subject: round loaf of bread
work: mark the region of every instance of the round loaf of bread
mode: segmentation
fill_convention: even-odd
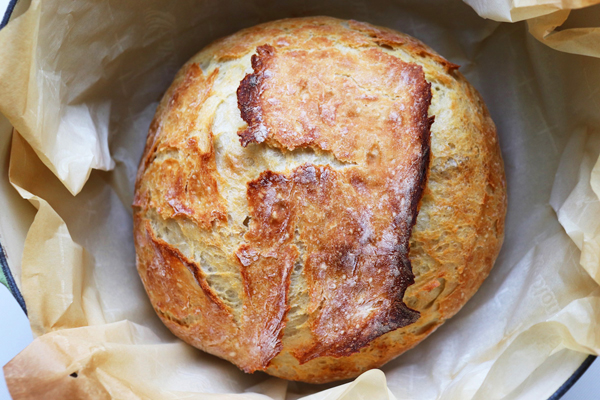
[[[186,343],[230,361],[246,372],[261,371],[286,379],[318,383],[354,377],[368,369],[378,367],[416,345],[462,307],[488,275],[502,244],[506,206],[505,177],[495,127],[479,94],[458,71],[457,67],[411,36],[364,23],[320,17],[276,21],[253,27],[212,43],[184,65],[158,106],[137,176],[134,210],[137,268],[154,309],[166,326]]]

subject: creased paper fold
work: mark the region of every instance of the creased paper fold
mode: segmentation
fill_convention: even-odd
[[[598,4],[599,0],[496,0],[492,1],[484,0],[462,0],[468,4],[482,17],[504,22],[514,22],[531,19],[552,13],[561,10],[577,9],[593,5]]]

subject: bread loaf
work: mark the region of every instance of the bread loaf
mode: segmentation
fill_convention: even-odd
[[[138,271],[157,314],[173,333],[191,345],[228,360],[247,372],[263,371],[282,378],[317,383],[349,378],[381,365],[416,345],[463,306],[488,275],[502,244],[507,191],[495,127],[480,96],[451,63],[412,37],[370,24],[320,17],[275,21],[244,30],[209,45],[184,65],[157,108],[137,176],[134,203],[134,229]]]

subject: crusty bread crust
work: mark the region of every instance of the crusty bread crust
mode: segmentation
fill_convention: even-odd
[[[137,176],[134,204],[134,229],[138,270],[157,314],[176,335],[194,346],[231,361],[247,372],[262,370],[282,378],[318,383],[353,377],[368,369],[377,367],[416,345],[462,307],[488,275],[502,244],[506,206],[505,178],[495,128],[480,97],[452,64],[412,37],[368,24],[325,17],[280,20],[247,29],[209,45],[182,68],[157,109]]]

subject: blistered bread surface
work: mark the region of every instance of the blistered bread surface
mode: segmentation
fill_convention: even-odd
[[[172,332],[191,345],[231,361],[246,372],[263,371],[279,377],[317,383],[352,377],[386,362],[416,345],[459,309],[473,295],[488,274],[502,244],[506,203],[504,173],[495,128],[481,99],[452,64],[415,39],[395,31],[357,22],[320,17],[275,21],[238,32],[203,49],[181,69],[156,111],[138,173],[134,205],[134,229],[138,271],[157,314]]]

